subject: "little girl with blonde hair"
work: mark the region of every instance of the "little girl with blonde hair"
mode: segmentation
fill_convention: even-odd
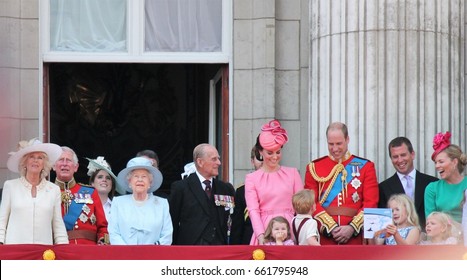
[[[453,235],[459,235],[460,231],[459,226],[454,224],[455,222],[447,213],[435,211],[429,214],[426,220],[426,240],[421,240],[419,244],[422,245],[454,245],[458,243],[458,239]]]
[[[411,198],[405,194],[397,194],[390,197],[388,201],[388,208],[392,208],[393,220],[393,224],[388,225],[385,229],[375,233],[374,239],[370,239],[370,244],[382,245],[375,241],[384,238],[383,244],[388,245],[414,245],[418,243],[421,231],[419,223],[419,219],[413,202]]]

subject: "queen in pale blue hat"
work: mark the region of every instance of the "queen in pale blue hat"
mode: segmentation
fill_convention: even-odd
[[[147,192],[152,193],[158,189],[159,189],[163,181],[163,177],[160,171],[152,165],[152,161],[147,158],[142,156],[133,158],[128,162],[126,168],[121,171],[118,175],[118,179],[119,183],[117,186],[117,190],[120,194],[133,193],[133,188],[130,184],[130,180],[134,170],[138,170],[143,169],[147,171],[150,175],[150,184]]]
[[[171,245],[172,241],[173,227],[167,199],[152,195],[161,185],[163,178],[159,170],[152,166],[152,162],[148,158],[142,157],[136,157],[127,162],[127,167],[118,174],[118,179],[123,187],[120,191],[125,193],[129,191],[130,194],[115,197],[111,206],[111,216],[109,220],[108,230],[111,244],[116,245]]]

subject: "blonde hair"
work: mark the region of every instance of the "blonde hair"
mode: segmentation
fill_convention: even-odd
[[[44,158],[44,166],[42,170],[41,169],[40,178],[42,179],[46,178],[50,172],[52,168],[52,164],[49,159],[48,155],[44,152],[36,151],[37,152],[33,152],[25,154],[20,160],[19,165],[19,172],[21,176],[26,176],[27,170],[26,166],[28,166],[26,162],[29,157],[32,153],[39,153],[43,154]]]
[[[305,189],[303,189],[293,195],[292,200],[293,207],[296,213],[301,214],[308,214],[312,208],[315,203],[315,194],[313,190]]]
[[[269,241],[271,242],[275,241],[275,240],[272,235],[272,229],[274,222],[287,224],[286,225],[287,229],[287,236],[286,240],[289,239],[291,239],[290,226],[290,225],[287,219],[282,216],[276,216],[270,220],[264,234],[264,237],[265,241]]]
[[[406,209],[407,215],[407,221],[410,225],[415,226],[420,229],[419,217],[415,209],[414,203],[410,197],[405,194],[395,194],[390,197],[388,201],[388,206],[390,201],[393,201],[402,206]]]
[[[460,234],[460,229],[459,231],[460,225],[459,226],[458,223],[453,220],[449,214],[442,212],[434,211],[428,215],[426,220],[433,218],[439,222],[444,226],[446,230],[442,233],[442,239],[445,240],[449,238],[449,237],[453,237],[458,238]]]
[[[446,153],[448,157],[452,160],[456,159],[458,160],[457,169],[461,175],[464,171],[467,164],[467,156],[463,153],[461,149],[458,145],[450,144],[448,147],[441,151]]]

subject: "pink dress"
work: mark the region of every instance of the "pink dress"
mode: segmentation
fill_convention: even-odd
[[[258,245],[257,236],[264,233],[270,220],[274,217],[278,216],[282,216],[288,220],[290,224],[294,216],[294,210],[292,204],[292,196],[297,192],[303,189],[304,185],[300,175],[296,168],[281,166],[279,170],[271,173],[267,173],[260,169],[252,173],[246,174],[245,185],[245,196],[246,202],[254,232],[251,240],[250,245]]]
[[[283,244],[284,245],[286,246],[295,245],[294,241],[292,239],[288,239],[284,241]],[[264,245],[267,245],[278,246],[275,241],[270,241],[272,242],[265,242]]]

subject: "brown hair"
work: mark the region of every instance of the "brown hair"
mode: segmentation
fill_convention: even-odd
[[[274,222],[282,223],[286,224],[287,228],[287,236],[286,240],[289,239],[291,239],[290,226],[290,225],[287,219],[282,216],[276,216],[270,220],[268,225],[264,234],[264,237],[265,241],[269,241],[272,242],[276,240],[272,237],[272,229]]]
[[[343,134],[345,139],[347,139],[348,135],[348,130],[347,126],[343,123],[339,122],[332,122],[327,128],[326,133],[326,137],[328,136],[328,132],[332,130],[338,130],[342,131]]]
[[[98,173],[102,170],[106,172],[107,172],[111,179],[112,185],[111,191],[109,192],[108,197],[112,200],[115,194],[116,186],[116,181],[114,177],[110,175],[107,170],[102,169],[98,169],[94,171],[90,177],[89,184],[92,185]]]

